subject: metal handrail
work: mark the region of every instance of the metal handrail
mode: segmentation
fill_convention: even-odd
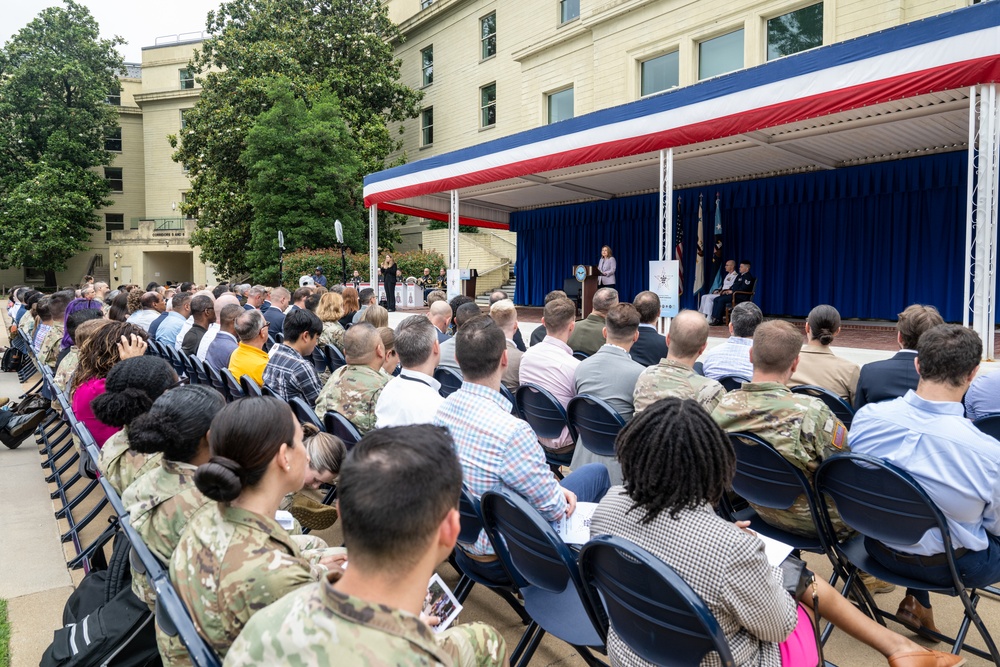
[[[486,270],[478,272],[478,276],[481,277],[488,274],[501,269],[505,267],[509,267],[511,263],[509,261],[503,263],[499,265]]]
[[[487,232],[490,236],[508,244],[512,246],[516,249],[517,247],[516,243],[511,241],[510,240],[498,235],[493,232]]]

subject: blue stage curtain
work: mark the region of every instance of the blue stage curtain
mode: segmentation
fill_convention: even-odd
[[[697,295],[690,293],[694,282],[698,197],[703,195],[706,289],[710,287],[717,267],[712,263],[716,193],[720,194],[723,228],[723,259],[749,259],[758,278],[757,302],[766,314],[804,317],[815,304],[830,303],[846,318],[893,319],[910,303],[934,304],[948,321],[962,320],[966,186],[966,153],[962,151],[869,165],[674,191],[680,199],[684,231],[684,307],[697,307]],[[515,297],[520,304],[541,305],[548,290],[560,288],[576,263],[598,263],[601,245],[610,244],[618,261],[618,285],[623,299],[629,299],[648,286],[648,261],[655,259],[658,227],[656,194],[514,213],[509,227],[518,234],[517,291]]]

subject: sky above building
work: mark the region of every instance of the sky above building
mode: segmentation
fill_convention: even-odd
[[[174,35],[195,33],[192,38],[205,29],[205,18],[208,12],[218,8],[220,0],[140,0],[124,3],[119,0],[77,0],[88,8],[99,24],[102,37],[107,38],[117,35],[125,39],[127,43],[118,47],[127,62],[141,62],[141,47],[155,45],[157,38],[172,40]],[[6,43],[23,27],[47,7],[63,5],[60,0],[0,0],[0,41]]]

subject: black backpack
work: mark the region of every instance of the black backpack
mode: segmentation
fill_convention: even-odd
[[[131,545],[123,531],[119,531],[115,538],[112,556],[107,570],[93,570],[84,579],[67,601],[63,615],[64,627],[54,632],[54,640],[42,656],[39,667],[150,667],[162,665],[156,643],[154,615],[143,601],[137,598],[131,589],[131,571],[129,561]]]
[[[16,372],[20,370],[26,361],[26,355],[20,350],[9,346],[3,354],[2,359],[0,359],[0,371],[5,372]]]

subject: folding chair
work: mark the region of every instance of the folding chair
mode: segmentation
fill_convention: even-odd
[[[207,363],[203,365],[208,379],[208,383],[220,393],[227,402],[230,402],[228,387],[219,370]]]
[[[693,368],[694,372],[699,375],[704,376],[703,362],[698,361],[694,363]]]
[[[545,633],[549,633],[573,646],[589,666],[605,665],[587,649],[593,647],[605,652],[604,622],[586,594],[574,555],[549,524],[521,497],[506,490],[488,492],[480,499],[484,526],[504,568],[522,595],[525,609],[533,619],[510,657],[511,666],[523,667],[527,665]]]
[[[206,363],[196,356],[192,355],[189,355],[189,362],[194,372],[191,379],[194,384],[204,384],[210,386],[214,386],[208,371],[208,367]]]
[[[346,364],[346,360],[343,354],[336,346],[330,345],[326,345],[324,348],[324,353],[326,357],[326,363],[331,372],[335,371]]]
[[[343,415],[338,412],[332,410],[325,413],[323,420],[326,432],[339,437],[344,443],[348,451],[360,440],[362,436],[356,426]]]
[[[615,632],[627,646],[646,662],[667,667],[695,667],[712,651],[716,652],[723,667],[735,667],[735,662],[724,634],[713,614],[693,589],[669,566],[647,551],[620,537],[602,535],[594,538],[583,547],[579,560],[580,570],[593,604],[604,609]]]
[[[320,344],[315,347],[311,356],[311,361],[317,374],[320,375],[328,371],[333,371],[329,367],[327,361],[327,357],[324,349],[327,345]]]
[[[791,388],[792,393],[806,395],[818,398],[824,402],[831,410],[838,419],[849,429],[853,420],[854,412],[853,408],[843,399],[832,392],[822,387],[810,385],[802,385]]]
[[[263,395],[261,387],[257,384],[255,380],[245,373],[241,377],[239,381],[240,386],[243,391],[244,396],[249,397],[259,397]]]
[[[227,391],[227,402],[231,402],[236,400],[245,396],[245,392],[239,382],[228,368],[224,368],[219,371],[222,378],[225,383]]]
[[[511,414],[520,419],[522,417],[517,407],[515,396],[505,385],[501,384],[500,387],[500,394],[511,403]]]
[[[964,607],[964,616],[955,639],[923,629],[925,633],[943,641],[953,642],[952,652],[957,654],[963,649],[1000,665],[1000,653],[976,610],[980,597],[979,591],[967,589],[958,574],[948,522],[940,510],[922,488],[908,473],[881,459],[847,452],[830,458],[818,468],[814,480],[819,499],[832,498],[843,521],[860,534],[856,537],[833,546],[849,564],[849,584],[863,571],[898,586],[925,590],[959,597]],[[900,575],[884,566],[869,554],[865,544],[866,540],[892,544],[917,544],[929,530],[939,530],[952,582],[944,586]],[[864,594],[865,601],[877,621],[884,625],[884,618],[896,619],[895,615],[879,609],[866,589],[862,586],[855,588]],[[975,625],[987,646],[988,652],[966,644],[965,640],[970,624]],[[824,505],[823,513],[828,524],[829,518]]]
[[[462,386],[463,380],[462,376],[449,368],[441,367],[437,367],[434,372],[434,377],[441,385],[439,393],[442,397],[446,398],[451,394],[458,390]]]
[[[586,394],[582,394],[571,399],[567,407],[568,420],[579,437],[578,444],[582,443],[585,448],[598,456],[615,457],[615,440],[625,421],[610,404],[603,400]]]
[[[574,351],[572,354],[573,357],[581,361],[586,359],[590,356],[589,355],[583,352],[579,351]]]
[[[976,420],[973,423],[979,430],[996,439],[1000,439],[1000,414],[992,414]]]
[[[188,368],[182,355],[183,354],[173,347],[165,344],[161,347],[166,351],[166,357],[173,367],[179,378],[187,375]]]
[[[318,418],[314,409],[301,397],[292,397],[288,403],[299,422],[304,424],[309,423],[313,425],[321,431],[326,431],[325,426],[322,421]]]
[[[750,382],[751,380],[739,376],[731,375],[721,376],[717,381],[726,389],[727,392],[739,389],[741,388],[743,383]]]
[[[537,438],[555,439],[560,437],[564,428],[568,428],[573,442],[577,441],[577,435],[569,421],[565,409],[547,390],[532,384],[525,384],[519,387],[515,395],[518,410],[534,431]],[[545,453],[546,462],[559,478],[559,467],[571,465],[573,451],[557,454],[552,452],[539,442]]]

